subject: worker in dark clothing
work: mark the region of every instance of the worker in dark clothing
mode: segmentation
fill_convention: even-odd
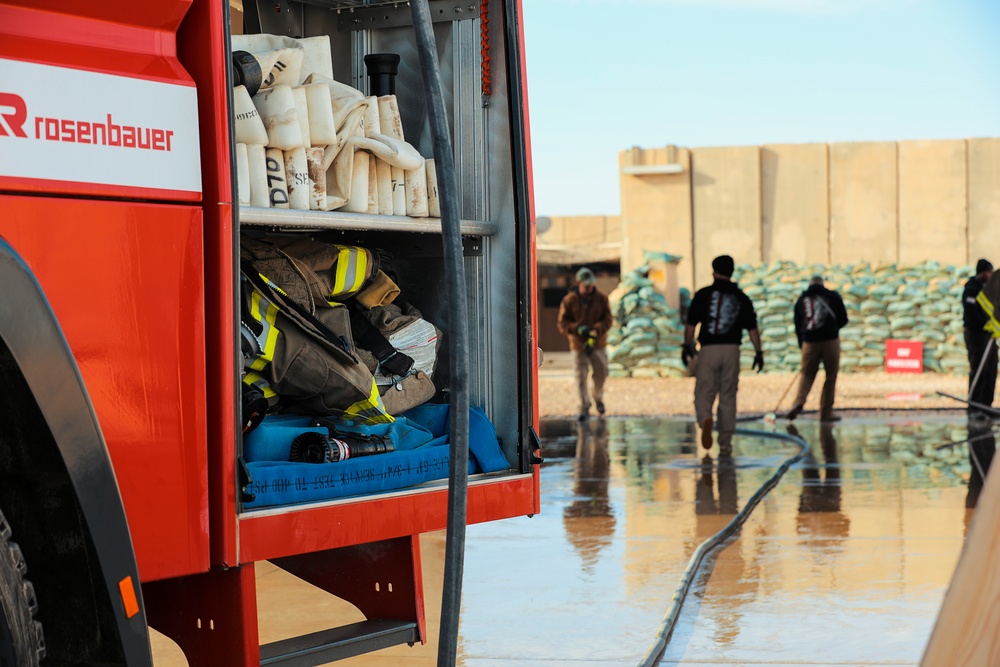
[[[574,357],[580,404],[579,421],[588,419],[591,402],[588,392],[588,375],[592,372],[594,404],[599,415],[604,415],[605,409],[603,398],[604,383],[608,376],[608,363],[606,349],[608,332],[612,326],[613,320],[608,298],[596,288],[596,278],[589,268],[583,267],[576,274],[577,285],[563,298],[560,306],[557,323],[559,331],[567,336]]]
[[[969,402],[992,407],[997,375],[997,347],[990,332],[983,330],[989,319],[985,311],[977,302],[977,297],[993,274],[993,266],[987,259],[979,259],[976,266],[976,274],[966,282],[962,296],[963,310],[964,338],[967,349],[970,370],[969,383]],[[969,404],[967,410],[969,418],[980,419],[989,419],[990,415]]]
[[[697,420],[702,430],[701,441],[706,450],[712,448],[713,408],[718,395],[718,421],[720,456],[731,455],[731,439],[735,430],[736,412],[736,399],[740,366],[740,346],[742,342],[742,331],[746,328],[755,350],[753,368],[759,372],[765,367],[755,311],[751,299],[730,280],[734,270],[734,259],[723,254],[712,261],[714,283],[696,292],[689,307],[682,350],[682,361],[686,366],[691,358],[697,355],[694,403]],[[701,346],[699,353],[694,344],[695,328],[700,325],[697,339]]]
[[[816,377],[820,364],[824,367],[825,379],[820,400],[820,421],[840,420],[833,413],[836,381],[839,369],[840,351],[839,330],[848,323],[848,316],[842,298],[837,292],[826,289],[822,275],[813,275],[807,289],[800,295],[794,307],[794,320],[795,330],[801,352],[801,375],[797,396],[786,418],[793,420],[802,410]]]

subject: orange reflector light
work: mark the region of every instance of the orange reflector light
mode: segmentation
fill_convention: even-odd
[[[122,598],[124,604],[124,608],[127,618],[131,618],[139,613],[139,607],[131,576],[127,576],[119,582],[119,587]]]

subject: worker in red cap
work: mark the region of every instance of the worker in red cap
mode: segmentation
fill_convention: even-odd
[[[613,321],[608,297],[597,289],[595,275],[588,267],[582,267],[576,274],[576,284],[563,299],[560,306],[557,324],[560,332],[567,336],[574,358],[580,405],[578,420],[583,421],[588,418],[591,405],[591,400],[588,390],[588,375],[592,375],[593,387],[592,393],[594,405],[599,415],[606,414],[603,399],[604,384],[608,374],[608,363],[606,350],[607,336]]]
[[[731,441],[736,421],[736,400],[740,367],[740,350],[743,329],[747,330],[755,351],[753,367],[759,373],[765,366],[754,306],[750,299],[731,279],[734,272],[734,259],[723,254],[712,261],[714,283],[695,292],[688,312],[682,351],[682,362],[686,365],[696,355],[694,405],[698,422],[701,428],[701,443],[706,450],[713,446],[713,406],[718,395],[718,422],[720,455],[731,456]],[[697,340],[701,345],[700,352],[696,350],[694,342],[695,328],[700,325]]]

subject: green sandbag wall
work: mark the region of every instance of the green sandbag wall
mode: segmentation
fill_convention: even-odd
[[[814,273],[824,275],[826,287],[839,291],[844,300],[850,322],[840,333],[842,349],[840,372],[873,372],[883,370],[886,339],[922,341],[924,371],[967,375],[969,370],[963,338],[961,293],[974,268],[967,266],[942,265],[932,261],[910,266],[862,263],[835,266],[801,265],[786,260],[775,263],[737,266],[733,278],[755,303],[766,363],[765,372],[796,372],[800,365],[800,353],[794,331],[793,306]],[[678,312],[670,307],[645,276],[647,268],[643,267],[623,276],[620,285],[611,295],[615,325],[609,335],[609,358],[612,377],[686,376],[679,358],[684,329]],[[754,352],[745,334],[740,366],[750,368]],[[687,294],[682,290],[682,307]]]

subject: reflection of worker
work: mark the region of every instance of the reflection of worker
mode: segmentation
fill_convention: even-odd
[[[695,373],[696,380],[694,401],[697,420],[702,429],[701,442],[706,449],[712,448],[713,406],[718,395],[718,421],[720,449],[722,453],[731,453],[731,441],[736,421],[736,399],[740,366],[740,345],[742,341],[742,330],[746,329],[756,352],[752,367],[760,372],[765,366],[753,303],[731,280],[734,269],[734,259],[723,254],[712,261],[714,284],[696,291],[689,309],[685,327],[682,360],[685,364],[696,354],[698,358]],[[701,345],[700,353],[694,350],[694,328],[700,324],[698,340]]]
[[[794,307],[794,317],[795,331],[801,351],[801,376],[797,396],[786,418],[793,420],[803,408],[822,362],[825,378],[820,400],[820,421],[833,421],[839,419],[832,411],[834,402],[836,381],[839,369],[840,351],[839,330],[848,323],[847,312],[839,293],[825,288],[822,275],[815,275],[811,278],[809,287],[799,297]]]
[[[610,458],[608,448],[608,436],[605,421],[599,420],[590,429],[588,424],[577,424],[577,436],[574,467],[574,501],[564,508],[564,525],[569,542],[576,548],[586,567],[593,567],[597,563],[600,550],[612,544],[616,522],[609,498]]]
[[[608,375],[608,364],[606,351],[607,335],[613,322],[608,298],[595,287],[596,280],[592,271],[584,266],[576,274],[577,285],[562,299],[557,322],[560,332],[567,336],[574,356],[579,395],[579,419],[583,422],[588,416],[591,402],[588,392],[588,374],[592,371],[594,404],[599,414],[604,415],[603,390],[605,381]]]
[[[718,479],[718,497],[716,498],[713,480],[713,460],[711,456],[706,456],[702,459],[701,472],[701,477],[696,487],[696,504],[695,509],[696,515],[707,515],[711,514],[734,515],[738,512],[738,503],[736,479],[736,470],[734,459],[730,456],[719,456],[717,471]]]
[[[991,424],[982,420],[972,420],[969,425],[969,456],[971,469],[965,506],[970,509],[976,506],[995,453],[996,445]]]
[[[828,535],[845,536],[849,533],[849,519],[841,511],[841,479],[836,440],[831,423],[820,423],[820,440],[824,463],[819,465],[811,449],[801,463],[802,477],[802,488],[799,500],[799,511],[797,523],[802,531],[816,532]],[[798,436],[798,432],[794,426],[789,425],[788,430],[790,434]],[[814,517],[813,513],[825,513]]]
[[[983,328],[988,323],[988,317],[984,309],[975,300],[993,273],[993,266],[987,259],[979,259],[976,266],[976,274],[968,280],[964,288],[962,299],[963,307],[964,338],[967,350],[970,369],[969,384],[969,401],[992,407],[997,375],[997,348],[992,339],[992,335]],[[989,415],[970,405],[967,409],[969,418],[989,419]]]

